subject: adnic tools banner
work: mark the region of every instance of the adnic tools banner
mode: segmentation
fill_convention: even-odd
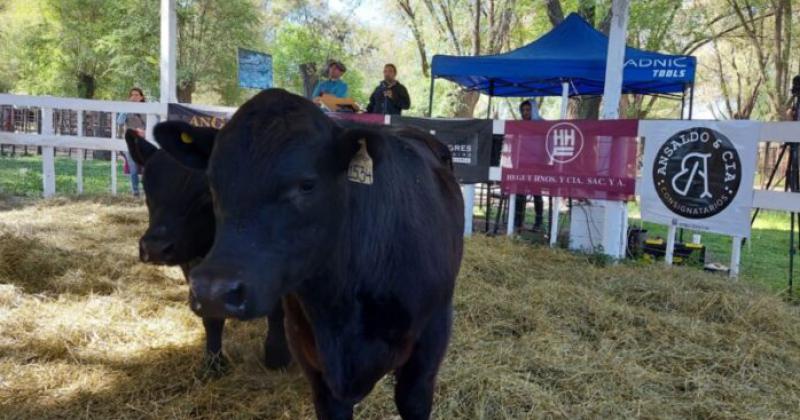
[[[759,123],[747,121],[726,121],[722,124],[712,121],[641,121],[639,133],[645,143],[641,189],[642,215],[643,220],[700,231],[705,231],[735,236],[750,237],[750,211],[752,206],[754,177],[759,133]]]
[[[575,198],[617,200],[631,200],[635,194],[637,120],[582,121],[506,121],[505,139],[501,156],[502,176],[501,188],[505,194],[516,194],[545,195]]]

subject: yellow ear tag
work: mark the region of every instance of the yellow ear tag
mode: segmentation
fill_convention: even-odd
[[[184,132],[182,132],[180,138],[181,136],[181,141],[185,144],[189,144],[193,143],[193,139],[192,138],[188,133]]]
[[[373,184],[373,163],[371,158],[368,153],[364,139],[359,140],[360,147],[359,149],[350,162],[348,172],[348,180],[357,183],[365,184],[369,185]]]

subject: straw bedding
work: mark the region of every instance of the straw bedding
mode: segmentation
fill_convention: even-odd
[[[800,412],[800,325],[797,308],[762,290],[696,271],[624,264],[599,268],[587,258],[506,240],[477,237],[468,241],[455,298],[455,328],[449,351],[438,380],[434,417],[441,419],[605,418],[793,418]],[[270,372],[261,365],[265,321],[227,322],[224,350],[232,362],[232,370],[220,379],[206,379],[196,374],[203,353],[203,325],[186,307],[187,288],[178,269],[147,266],[138,263],[136,241],[146,225],[146,212],[140,203],[124,199],[51,200],[3,202],[0,209],[0,418],[250,418],[291,419],[314,418],[308,388],[296,366],[285,372]],[[392,401],[392,378],[385,378],[356,410],[356,418],[383,419],[397,417]]]

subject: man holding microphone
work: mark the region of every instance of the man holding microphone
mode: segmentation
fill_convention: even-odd
[[[410,108],[410,100],[408,92],[406,88],[396,80],[397,72],[395,65],[391,64],[386,64],[383,71],[384,79],[374,91],[370,98],[367,108],[367,113],[399,115],[404,111]]]

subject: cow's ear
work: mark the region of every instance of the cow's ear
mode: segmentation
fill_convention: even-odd
[[[361,127],[341,130],[337,133],[337,159],[340,169],[347,171],[348,180],[352,182],[371,185],[374,180],[374,168],[382,158],[384,135],[377,129]]]
[[[168,121],[157,124],[154,128],[154,136],[157,143],[168,153],[186,167],[197,170],[205,170],[213,148],[215,138],[218,130],[206,127],[196,127],[181,121]]]
[[[125,131],[125,140],[130,155],[134,162],[143,167],[153,154],[157,152],[158,149],[143,138],[139,136],[135,130],[129,129]]]

